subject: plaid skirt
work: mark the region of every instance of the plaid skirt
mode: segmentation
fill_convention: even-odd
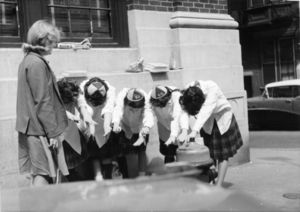
[[[206,133],[202,128],[199,134],[203,137],[204,143],[209,149],[211,158],[220,162],[224,160],[228,160],[228,158],[232,157],[236,154],[238,149],[243,145],[243,143],[240,131],[234,115],[233,115],[231,123],[229,128],[228,131],[221,135],[217,125],[216,121],[214,121],[214,125],[212,130],[211,135]]]

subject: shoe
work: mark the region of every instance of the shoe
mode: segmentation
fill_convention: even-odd
[[[208,176],[209,180],[208,178],[210,185],[211,183],[215,184],[215,180],[218,176],[218,174],[216,170],[214,169],[209,169],[208,172]]]
[[[144,64],[143,66],[144,59],[141,57],[135,62],[131,63],[127,69],[126,68],[126,72],[136,73],[143,72],[144,68]]]
[[[112,164],[113,168],[112,166],[112,179],[123,179],[123,176],[119,168],[119,164],[115,161],[113,161]]]

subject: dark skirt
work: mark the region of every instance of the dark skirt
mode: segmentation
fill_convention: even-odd
[[[97,141],[96,143],[95,137],[91,136],[88,143],[88,153],[89,157],[94,158],[96,158],[102,160],[106,159],[110,159],[119,155],[120,153],[121,155],[121,147],[119,144],[119,135],[113,132],[112,131],[106,143],[100,148],[98,146]]]
[[[124,154],[135,153],[146,151],[146,146],[149,140],[149,135],[145,136],[146,144],[144,143],[139,146],[133,146],[134,143],[138,140],[139,136],[139,134],[133,134],[130,140],[125,136],[125,132],[123,131],[120,132],[119,143],[122,149],[122,153]]]
[[[63,143],[63,147],[65,155],[65,159],[68,167],[68,169],[72,169],[78,166],[87,159],[88,155],[87,147],[87,143],[83,134],[79,131],[81,145],[82,149],[81,154],[78,154],[65,140]]]
[[[233,115],[231,123],[229,128],[228,131],[221,135],[216,122],[215,120],[211,135],[206,133],[202,128],[200,132],[200,133],[203,138],[204,142],[204,143],[209,149],[211,158],[220,162],[224,160],[228,160],[228,158],[232,157],[236,154],[238,149],[243,145],[243,143],[240,131],[234,115]]]
[[[172,157],[176,155],[176,151],[178,147],[177,145],[171,144],[167,146],[165,143],[166,142],[160,139],[160,149],[159,147],[160,152],[162,155]]]

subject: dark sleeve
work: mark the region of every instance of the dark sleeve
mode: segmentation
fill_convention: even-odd
[[[49,138],[55,137],[61,134],[65,129],[58,129],[59,124],[57,118],[61,110],[57,110],[54,106],[55,105],[54,101],[58,101],[58,98],[55,98],[56,93],[55,92],[53,83],[51,79],[51,73],[48,69],[47,65],[42,61],[35,61],[27,68],[27,80],[33,97],[35,108],[36,115],[39,120],[39,122],[42,126],[47,134]],[[64,113],[60,115],[65,115]]]

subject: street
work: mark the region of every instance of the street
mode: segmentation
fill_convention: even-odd
[[[241,190],[255,197],[261,201],[261,204],[269,204],[278,208],[278,211],[299,211],[300,207],[300,132],[257,131],[250,131],[250,163],[234,166],[229,168],[227,173],[225,186],[229,189],[236,189]]]
[[[250,131],[249,134],[250,140],[249,145],[250,143],[250,148],[300,148],[300,131]]]

